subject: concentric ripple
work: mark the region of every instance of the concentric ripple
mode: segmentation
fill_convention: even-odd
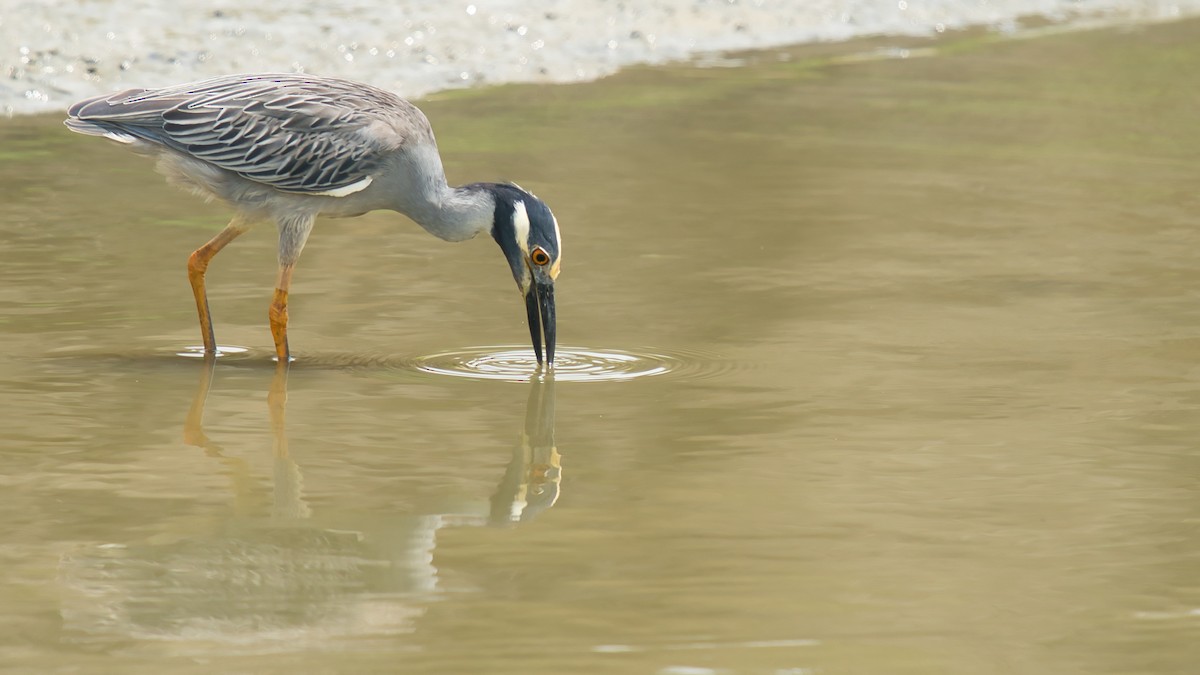
[[[565,347],[560,347],[555,354],[554,381],[620,381],[661,375],[675,370],[679,363],[677,358],[658,354]],[[469,378],[514,381],[528,381],[542,373],[532,349],[509,347],[481,347],[456,351],[439,353],[414,359],[412,365],[423,372]]]

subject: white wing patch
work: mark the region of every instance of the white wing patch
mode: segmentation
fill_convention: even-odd
[[[135,143],[138,139],[131,135],[110,131],[103,133],[103,137],[123,144],[130,144]]]
[[[339,197],[343,197],[360,191],[368,187],[373,182],[373,177],[368,176],[356,182],[339,188],[326,191],[310,193],[316,195]]]

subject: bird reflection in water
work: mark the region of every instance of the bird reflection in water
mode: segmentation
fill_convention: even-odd
[[[512,458],[492,497],[488,524],[507,525],[529,521],[555,504],[559,498],[562,478],[561,457],[555,444],[555,408],[553,373],[532,380],[527,398],[524,425],[513,450]],[[286,415],[288,364],[277,363],[267,398],[273,439],[275,514],[306,518],[311,513],[301,493],[302,477],[300,469],[290,456],[286,428]],[[206,454],[227,461],[220,446],[211,440],[203,430],[204,407],[212,382],[215,359],[206,356],[206,366],[184,424],[184,443],[205,449]],[[244,470],[244,462],[233,460],[239,474]],[[465,522],[460,515],[454,521]]]
[[[91,545],[62,557],[59,570],[64,589],[61,608],[65,628],[78,643],[105,644],[133,639],[171,640],[180,649],[210,650],[215,642],[222,649],[252,652],[410,633],[442,591],[434,556],[439,529],[456,526],[509,525],[526,521],[553,505],[558,498],[562,467],[554,442],[553,382],[532,382],[523,426],[511,460],[487,508],[480,497],[476,507],[450,513],[396,514],[335,529],[313,521],[313,510],[305,498],[302,471],[289,452],[286,418],[289,366],[278,363],[267,394],[272,440],[273,475],[269,518],[264,519],[259,484],[250,463],[231,454],[206,434],[202,421],[214,374],[214,359],[208,359],[183,425],[184,442],[222,463],[231,479],[235,516],[218,520],[218,525],[187,533],[188,526],[140,541]]]

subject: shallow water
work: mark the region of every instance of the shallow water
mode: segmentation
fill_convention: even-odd
[[[292,297],[293,367],[284,374],[271,361],[266,309],[274,276],[272,232],[260,227],[220,255],[209,273],[218,342],[246,348],[214,364],[175,355],[199,341],[184,269],[185,255],[223,225],[224,211],[164,186],[146,162],[108,144],[67,134],[54,119],[13,119],[0,124],[0,409],[4,410],[0,559],[0,663],[13,672],[1193,673],[1200,650],[1200,510],[1196,362],[1200,341],[1195,112],[1200,23],[1186,23],[1007,42],[983,35],[954,35],[935,43],[888,40],[747,56],[739,69],[638,69],[592,85],[458,92],[426,102],[454,181],[515,177],[554,206],[568,244],[559,289],[559,332],[566,354],[640,355],[656,376],[600,381],[519,382],[438,372],[516,368],[527,331],[510,275],[490,241],[446,245],[387,213],[319,224],[299,265]]]

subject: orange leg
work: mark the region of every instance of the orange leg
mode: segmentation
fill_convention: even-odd
[[[277,223],[279,231],[279,271],[273,299],[269,309],[269,322],[275,345],[277,358],[280,363],[288,363],[290,356],[287,338],[288,310],[288,296],[293,270],[314,223],[314,215],[300,215],[278,218]]]
[[[269,322],[276,349],[277,359],[282,364],[288,363],[290,356],[287,338],[288,308],[288,297],[292,274],[294,266],[290,264],[280,265],[278,278],[272,302],[269,308]]]
[[[188,262],[188,276],[196,302],[205,353],[209,355],[215,355],[217,351],[205,286],[205,273],[212,258],[231,241],[249,229],[249,223],[240,217],[235,217],[223,230],[204,245],[192,253]]]

